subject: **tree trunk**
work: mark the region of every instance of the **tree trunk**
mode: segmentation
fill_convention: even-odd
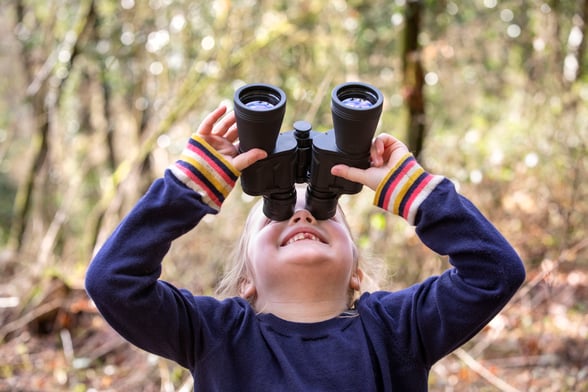
[[[10,245],[18,252],[22,248],[24,235],[29,217],[32,209],[32,204],[33,194],[37,178],[41,172],[47,158],[49,150],[48,134],[49,132],[49,121],[48,114],[45,107],[45,101],[46,95],[44,86],[40,86],[39,90],[33,96],[29,96],[30,104],[33,115],[35,130],[32,137],[33,161],[22,182],[19,186],[14,202],[13,213],[9,238]],[[35,67],[31,52],[25,45],[21,45],[20,56],[26,77],[26,81],[30,84],[35,77],[34,71]],[[17,1],[16,6],[17,24],[22,24],[25,16],[26,10],[22,1]]]
[[[49,105],[58,105],[64,83],[68,77],[60,78],[59,84],[50,91],[48,80],[53,76],[50,70],[45,73],[38,71],[33,57],[35,49],[23,44],[20,51],[20,55],[29,88],[28,95],[35,120],[32,141],[33,154],[32,163],[18,189],[14,204],[14,210],[9,239],[10,244],[17,252],[22,248],[25,234],[32,210],[32,203],[38,177],[42,174],[50,150],[49,137],[50,126]],[[89,6],[87,14],[80,24],[76,41],[72,47],[72,53],[66,65],[69,71],[73,67],[74,61],[80,52],[82,36],[86,35],[93,24],[94,14],[94,2],[92,1]],[[26,13],[25,4],[21,1],[16,1],[16,8],[17,24],[22,24]],[[52,93],[53,99],[48,99]]]
[[[582,79],[584,72],[584,59],[586,51],[586,35],[588,31],[588,26],[587,28],[588,20],[588,0],[582,0],[582,6],[580,12],[580,19],[579,27],[581,30],[582,35],[582,39],[578,47],[577,52],[578,70],[576,76],[576,80]]]
[[[411,0],[407,2],[405,10],[405,29],[403,51],[402,55],[404,84],[403,88],[405,103],[409,114],[408,118],[407,137],[409,150],[418,158],[420,157],[424,144],[426,132],[424,85],[424,71],[422,66],[418,38],[420,31],[420,24],[422,8],[421,1],[415,0]]]

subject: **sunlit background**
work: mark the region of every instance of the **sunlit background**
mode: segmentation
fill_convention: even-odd
[[[408,143],[428,171],[446,176],[490,218],[519,251],[527,267],[528,281],[511,303],[479,336],[432,368],[431,391],[588,391],[588,315],[587,204],[588,79],[586,63],[587,1],[476,0],[467,2],[437,1],[329,0],[271,1],[91,0],[65,1],[13,0],[0,4],[0,225],[0,390],[126,391],[191,391],[191,375],[175,365],[140,352],[121,341],[101,320],[83,292],[83,276],[94,251],[148,187],[177,157],[200,120],[221,102],[231,106],[234,90],[247,83],[262,82],[280,86],[289,97],[282,130],[290,130],[295,120],[307,120],[319,131],[331,129],[330,92],[339,83],[361,80],[380,88],[386,98],[378,132],[388,132]],[[422,247],[412,228],[400,219],[373,208],[371,190],[341,199],[364,255],[386,269],[374,272],[383,288],[397,290],[448,268],[447,260]],[[164,264],[164,278],[200,294],[212,294],[253,199],[236,188],[217,217],[211,217],[175,243]]]

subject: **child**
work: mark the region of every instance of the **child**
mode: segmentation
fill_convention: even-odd
[[[427,391],[429,369],[435,362],[471,338],[502,309],[525,279],[523,264],[511,246],[468,200],[457,194],[450,180],[424,172],[401,142],[386,134],[378,135],[371,147],[371,166],[366,171],[337,164],[331,174],[361,183],[375,191],[375,205],[403,217],[415,227],[421,240],[434,251],[449,256],[454,268],[401,291],[363,293],[357,301],[352,300],[362,285],[363,272],[358,264],[358,254],[341,210],[329,220],[316,220],[304,207],[303,197],[299,197],[294,215],[286,221],[271,221],[256,206],[249,216],[239,247],[240,260],[223,281],[223,290],[235,296],[222,300],[192,294],[159,279],[162,260],[172,241],[192,229],[207,214],[216,214],[243,169],[266,155],[258,148],[238,155],[234,114],[225,115],[226,108],[221,106],[207,116],[177,162],[158,179],[102,247],[89,267],[86,280],[87,291],[104,317],[125,339],[146,350],[173,360],[192,371],[196,391]]]

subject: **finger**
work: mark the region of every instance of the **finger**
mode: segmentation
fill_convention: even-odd
[[[212,134],[224,137],[230,128],[236,123],[235,114],[234,112],[229,112],[231,113],[226,114],[226,116],[215,125],[213,129]]]
[[[233,165],[237,170],[241,171],[261,159],[267,157],[267,153],[261,149],[255,148],[243,153],[237,155],[233,160]]]
[[[209,135],[213,128],[215,123],[223,116],[227,109],[226,106],[221,104],[214,111],[207,115],[201,123],[196,132],[200,135]]]
[[[383,158],[382,157],[384,150],[384,145],[382,140],[379,137],[375,139],[374,140],[370,149],[370,154],[371,162],[372,166],[377,167],[378,167],[382,166],[383,162]]]
[[[383,145],[385,150],[389,150],[393,152],[397,150],[407,149],[405,144],[396,138],[390,135],[384,135],[387,137],[383,137],[382,142],[383,140]]]
[[[233,143],[237,140],[238,136],[238,132],[237,125],[235,124],[233,124],[227,131],[225,135],[225,138],[231,142],[232,143]]]
[[[374,144],[375,145],[376,143],[381,144],[382,149],[379,155],[378,162],[382,162],[378,165],[375,164],[376,160],[372,154],[372,167],[380,167],[385,166],[390,168],[394,166],[399,159],[407,153],[408,153],[408,149],[405,144],[396,138],[388,134],[379,134]]]

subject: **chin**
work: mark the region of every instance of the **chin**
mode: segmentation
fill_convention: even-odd
[[[310,244],[312,245],[293,246],[283,247],[281,253],[287,258],[292,260],[296,263],[302,264],[306,264],[320,262],[326,262],[334,259],[334,252],[329,248],[323,244]]]

